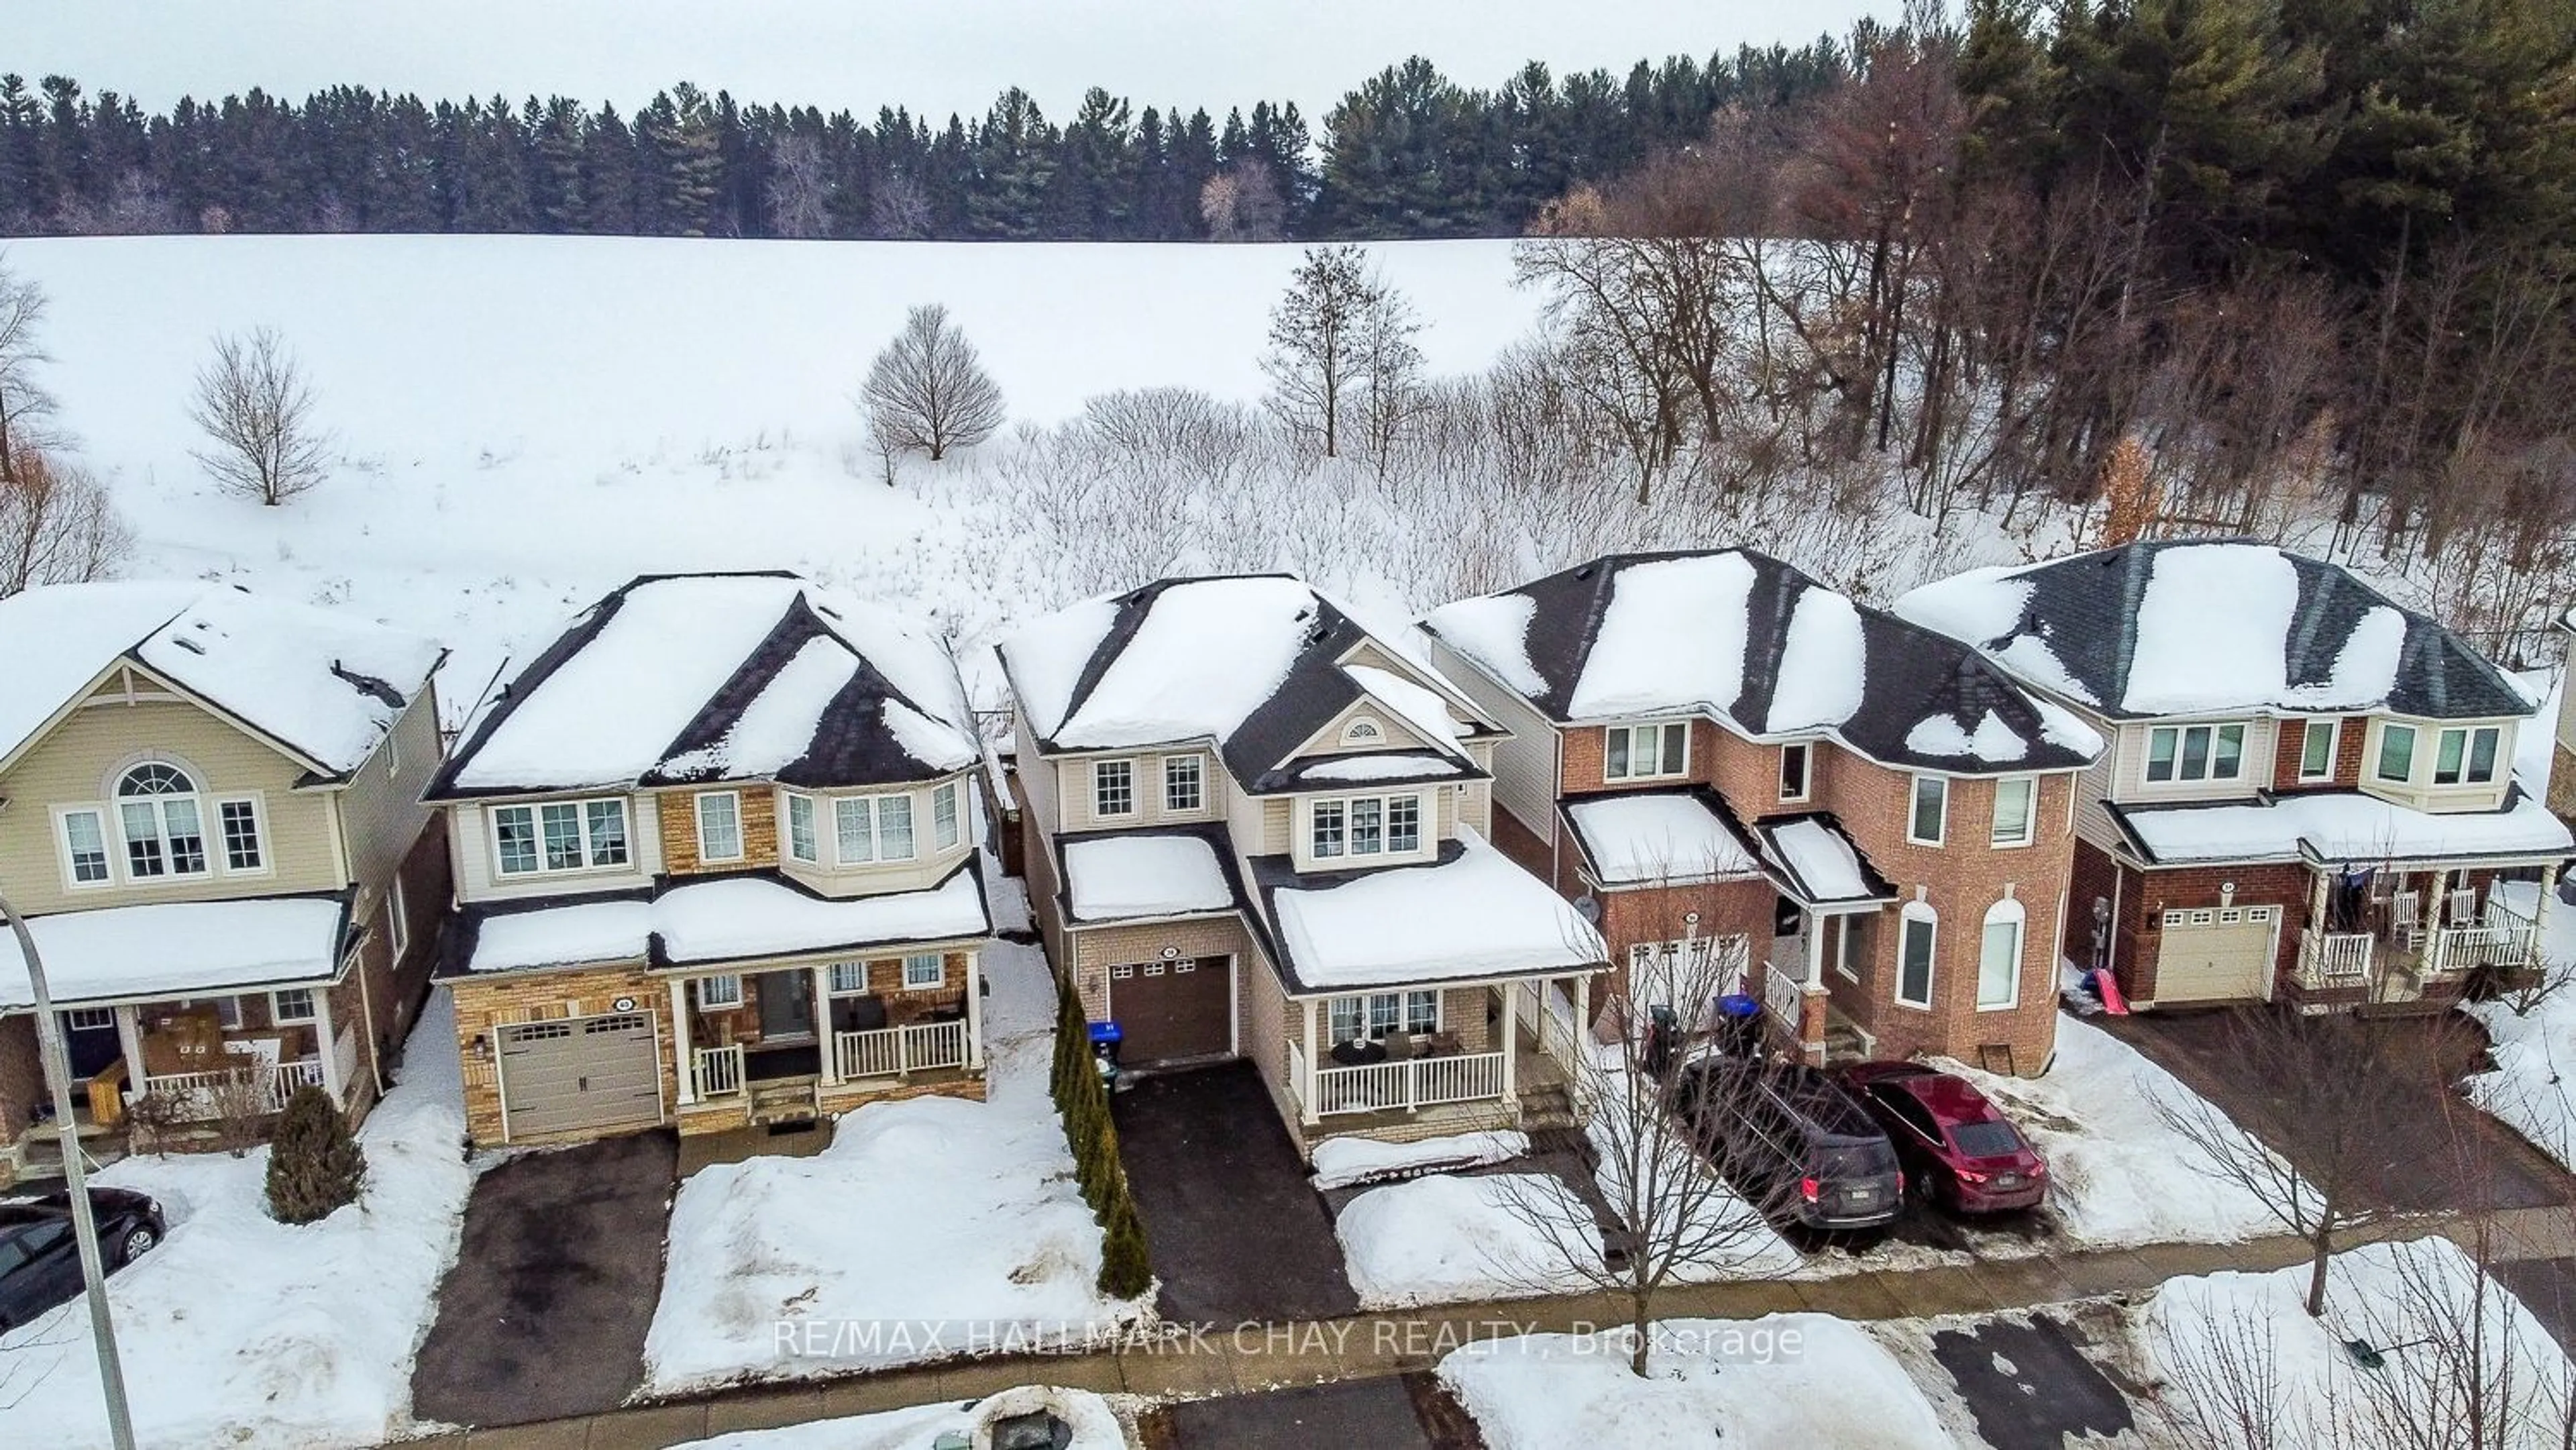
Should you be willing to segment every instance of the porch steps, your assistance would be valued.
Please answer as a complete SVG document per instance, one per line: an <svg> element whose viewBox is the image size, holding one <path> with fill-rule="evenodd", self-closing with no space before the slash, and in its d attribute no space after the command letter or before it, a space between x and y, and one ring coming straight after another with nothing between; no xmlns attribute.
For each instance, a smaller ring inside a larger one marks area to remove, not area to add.
<svg viewBox="0 0 2576 1450"><path fill-rule="evenodd" d="M1569 1090L1563 1083L1523 1088L1519 1094L1519 1123L1522 1130L1535 1138L1544 1133L1574 1130L1578 1124Z"/></svg>
<svg viewBox="0 0 2576 1450"><path fill-rule="evenodd" d="M805 1076L759 1081L752 1084L749 1117L752 1124L758 1126L816 1121L819 1117L819 1076Z"/></svg>

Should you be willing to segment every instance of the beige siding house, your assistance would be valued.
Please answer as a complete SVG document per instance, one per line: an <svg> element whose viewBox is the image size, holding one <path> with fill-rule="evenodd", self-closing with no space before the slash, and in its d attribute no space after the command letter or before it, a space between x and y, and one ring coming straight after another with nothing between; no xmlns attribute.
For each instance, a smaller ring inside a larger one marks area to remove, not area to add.
<svg viewBox="0 0 2576 1450"><path fill-rule="evenodd" d="M37 589L0 605L0 887L30 922L82 1091L82 1131L112 1148L138 1118L184 1145L214 1121L272 1113L297 1086L318 1085L355 1113L370 1104L425 994L445 887L446 858L418 797L440 757L433 674L444 654L434 642L308 607L203 585L117 584ZM13 940L0 946L0 1139L16 1172L52 1165L50 1136L26 1132L42 1101L34 1061L33 984Z"/></svg>
<svg viewBox="0 0 2576 1450"><path fill-rule="evenodd" d="M989 932L970 796L982 758L950 656L926 629L781 573L640 577L593 605L519 672L442 768L427 795L446 816L457 912L440 971L454 993L470 1135L484 1145L571 1141L668 1125L687 1135L837 1115L868 1102L924 1092L982 1096L980 949Z"/></svg>

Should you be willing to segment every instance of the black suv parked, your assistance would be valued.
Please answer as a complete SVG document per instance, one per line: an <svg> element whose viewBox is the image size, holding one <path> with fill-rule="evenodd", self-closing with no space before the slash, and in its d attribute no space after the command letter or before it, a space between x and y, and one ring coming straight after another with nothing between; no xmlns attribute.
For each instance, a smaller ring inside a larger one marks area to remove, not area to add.
<svg viewBox="0 0 2576 1450"><path fill-rule="evenodd" d="M1671 1107L1691 1128L1705 1151L1756 1204L1814 1228L1840 1230L1872 1227L1892 1221L1902 1209L1903 1177L1893 1146L1873 1117L1837 1080L1805 1065L1715 1055L1685 1067L1676 1077Z"/></svg>
<svg viewBox="0 0 2576 1450"><path fill-rule="evenodd" d="M57 1192L40 1198L0 1203L0 1333L26 1324L53 1308L81 1295L85 1287L76 1247L68 1193ZM152 1248L165 1232L159 1204L141 1193L102 1187L90 1191L105 1266L111 1273Z"/></svg>

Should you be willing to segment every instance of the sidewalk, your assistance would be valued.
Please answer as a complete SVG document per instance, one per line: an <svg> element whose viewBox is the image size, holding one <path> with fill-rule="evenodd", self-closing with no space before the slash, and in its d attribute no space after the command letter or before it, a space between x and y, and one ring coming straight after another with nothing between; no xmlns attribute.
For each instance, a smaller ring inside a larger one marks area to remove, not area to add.
<svg viewBox="0 0 2576 1450"><path fill-rule="evenodd" d="M919 1404L979 1398L1016 1385L1039 1383L1154 1398L1190 1398L1247 1393L1294 1384L1388 1376L1430 1368L1448 1351L1481 1338L1615 1325L1626 1317L1622 1301L1596 1295L1514 1300L1217 1331L1165 1343L1080 1354L982 1359L789 1385L746 1386L580 1418L433 1437L408 1443L473 1450L650 1450L735 1431L768 1428ZM2306 1261L2307 1245L2279 1235L2236 1244L2171 1244L1979 1261L1960 1266L1852 1271L1807 1278L1728 1282L1668 1289L1656 1298L1656 1317L1756 1318L1774 1312L1814 1311L1854 1320L1980 1315L2072 1300L2143 1292L2170 1278L2229 1270L2270 1271ZM2494 1224L2493 1257L2500 1262L2576 1257L2576 1209L2552 1208L2499 1213ZM2465 1230L2430 1219L2414 1219L2347 1236L2347 1245Z"/></svg>

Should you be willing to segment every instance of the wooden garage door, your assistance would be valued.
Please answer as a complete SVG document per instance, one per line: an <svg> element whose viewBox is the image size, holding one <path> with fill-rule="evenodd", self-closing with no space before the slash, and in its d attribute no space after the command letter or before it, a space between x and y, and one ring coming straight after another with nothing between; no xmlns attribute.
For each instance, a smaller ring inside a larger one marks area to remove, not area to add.
<svg viewBox="0 0 2576 1450"><path fill-rule="evenodd" d="M505 1106L505 1137L514 1140L544 1134L584 1131L603 1133L659 1124L664 1114L653 1016L648 1013L626 1013L507 1026L499 1029L499 1057Z"/></svg>
<svg viewBox="0 0 2576 1450"><path fill-rule="evenodd" d="M2268 998L2273 972L2274 935L2281 909L2276 905L2174 910L2164 912L2154 1000L2159 1005L2204 1002L2257 1000Z"/></svg>
<svg viewBox="0 0 2576 1450"><path fill-rule="evenodd" d="M1232 1050L1232 994L1230 958L1213 957L1112 966L1109 1011L1124 1033L1121 1062L1133 1066L1174 1059L1225 1054Z"/></svg>

